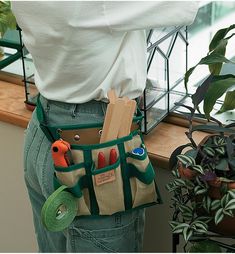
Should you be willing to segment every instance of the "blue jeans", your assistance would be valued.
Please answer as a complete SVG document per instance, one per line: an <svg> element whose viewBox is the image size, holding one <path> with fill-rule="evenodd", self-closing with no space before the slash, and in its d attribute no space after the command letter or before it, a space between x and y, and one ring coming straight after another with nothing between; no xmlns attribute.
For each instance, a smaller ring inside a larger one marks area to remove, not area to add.
<svg viewBox="0 0 235 254"><path fill-rule="evenodd" d="M53 193L53 163L50 150L51 144L40 129L35 110L26 132L24 148L24 160L25 180L32 206L35 231L39 248L39 252L140 252L142 248L145 216L145 211L142 209L131 211L121 214L97 218L85 217L76 217L70 226L62 232L50 232L46 230L42 224L40 215L42 207L47 198ZM103 121L106 104L102 102L93 101L83 104L70 104L52 101L47 100L41 96L41 101L45 114L47 123L51 125L85 123L91 123Z"/></svg>

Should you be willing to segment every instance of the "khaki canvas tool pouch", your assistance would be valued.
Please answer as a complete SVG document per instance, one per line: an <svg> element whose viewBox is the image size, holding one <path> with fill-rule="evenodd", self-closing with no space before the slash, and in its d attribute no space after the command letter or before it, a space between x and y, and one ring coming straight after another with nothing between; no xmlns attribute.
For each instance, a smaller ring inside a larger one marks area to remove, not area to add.
<svg viewBox="0 0 235 254"><path fill-rule="evenodd" d="M79 133L79 130L97 132L99 137L99 130L104 126L96 124L69 126L48 126L44 124L43 110L39 100L37 104L37 115L41 127L49 139L52 143L63 137L62 141L69 141L70 145L70 152L73 163L65 167L53 165L55 171L54 178L55 196L58 195L59 191L68 192L70 196L65 199L73 199L74 204L72 216L96 216L111 215L120 212L124 212L128 210L141 208L153 205L161 202L161 198L155 182L155 171L148 157L147 151L145 147L140 129L135 127L139 126L142 116L139 111L133 120L132 129L131 134L116 139L101 143L93 142L89 141L88 144L81 144L74 139L75 133ZM58 226L54 225L60 221L60 217L63 222L63 213L65 218L69 213L65 210L69 208L59 201L53 206L54 216L53 223L49 224L49 216L45 216L50 209L48 203L43 209L43 221L47 228L52 231L59 231L66 225ZM111 152L115 152L115 160L110 164ZM102 168L100 165L100 154L106 163ZM71 223L72 217L65 224Z"/></svg>

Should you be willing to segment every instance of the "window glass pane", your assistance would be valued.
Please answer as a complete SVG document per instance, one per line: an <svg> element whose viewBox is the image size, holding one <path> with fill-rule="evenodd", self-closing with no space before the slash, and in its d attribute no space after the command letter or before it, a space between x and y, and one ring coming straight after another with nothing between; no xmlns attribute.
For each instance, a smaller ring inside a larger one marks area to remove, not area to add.
<svg viewBox="0 0 235 254"><path fill-rule="evenodd" d="M181 80L182 80L183 77L186 70L186 45L185 43L179 35L178 35L176 40L173 46L173 48L169 58L169 70L170 76L169 74L170 88L171 88Z"/></svg>

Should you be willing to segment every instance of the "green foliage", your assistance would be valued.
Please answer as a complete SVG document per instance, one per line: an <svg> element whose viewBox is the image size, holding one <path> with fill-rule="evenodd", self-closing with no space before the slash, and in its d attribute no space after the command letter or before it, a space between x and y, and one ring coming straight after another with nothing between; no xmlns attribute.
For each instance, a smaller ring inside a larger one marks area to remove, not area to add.
<svg viewBox="0 0 235 254"><path fill-rule="evenodd" d="M216 243L212 241L208 240L201 240L203 241L196 242L191 246L188 252L191 253L221 253L222 251L219 245Z"/></svg>
<svg viewBox="0 0 235 254"><path fill-rule="evenodd" d="M208 227L208 223L213 220L216 225L220 223L226 216L234 217L235 211L235 190L229 190L226 183L234 182L229 179L229 173L233 169L228 162L235 158L235 147L232 145L234 134L230 136L225 136L224 133L227 129L223 127L217 127L216 130L221 133L209 137L203 144L188 151L183 154L179 154L178 151L183 152L183 149L178 149L177 152L173 152L176 159L172 159L176 164L172 173L175 178L169 183L167 185L167 190L173 194L172 200L176 215L175 221L171 221L170 224L173 233L181 234L187 244L193 235L203 235L203 237L207 237ZM223 198L219 199L213 199L210 195L209 189L211 185L207 182L215 179L221 181L220 192ZM195 177L187 179L186 175L184 174L180 176L179 170L190 170L196 173ZM197 212L202 209L207 216L202 216ZM219 177L215 174L223 174L224 175ZM190 125L190 130L193 131L193 129Z"/></svg>
<svg viewBox="0 0 235 254"><path fill-rule="evenodd" d="M235 28L235 24L234 24L226 28L220 29L213 37L209 46L209 50L208 55L204 57L194 66L189 69L185 74L184 83L185 81L185 87L187 91L188 82L190 77L196 68L200 65L207 65L211 74L207 80L203 82L192 97L193 103L196 109L199 103L203 101L204 102L203 107L204 112L207 119L210 119L210 114L216 102L220 97L226 93L226 95L222 106L217 113L219 114L231 110L235 109L235 92L234 88L235 82L235 77L232 75L220 75L221 70L224 63L234 63L225 57L226 52L226 48L230 38L234 37L234 33L229 36L227 36L229 32ZM200 99L196 98L200 97Z"/></svg>
<svg viewBox="0 0 235 254"><path fill-rule="evenodd" d="M195 159L193 157L186 155L178 155L177 158L181 163L182 161L182 164L186 167L187 167L195 165Z"/></svg>
<svg viewBox="0 0 235 254"><path fill-rule="evenodd" d="M12 12L11 9L11 5L10 1L0 1L0 30L1 36L5 36L4 35L8 28L9 29L16 29L16 21L15 17Z"/></svg>
<svg viewBox="0 0 235 254"><path fill-rule="evenodd" d="M229 182L235 182L235 123L225 126L216 119L210 116L217 99L226 94L225 99L218 113L221 113L235 108L235 75L230 74L226 75L220 75L221 69L224 63L233 63L225 57L227 44L229 40L234 34L228 36L228 32L235 28L235 24L229 27L219 30L213 38L210 44L208 54L200 60L198 64L190 68L185 75L185 85L187 90L187 84L190 77L198 65L207 65L211 74L196 90L192 97L193 107L182 103L175 104L182 107L190 111L184 115L189 120L189 129L185 133L190 142L184 145L181 145L174 150L170 157L170 165L174 178L171 182L167 184L167 190L172 193L172 206L175 210L173 215L174 221L169 222L173 233L177 233L182 235L187 244L194 235L202 236L209 239L208 232L210 221L217 225L227 216L233 217L235 214L235 190L229 190ZM204 241L192 246L194 247L190 250L202 252L213 250L213 252L222 252L219 248L210 241ZM202 101L204 104L204 114L209 119L209 124L205 124L193 125L193 118L196 116L202 117L202 113L197 114L196 111ZM215 133L214 135L210 136L199 145L193 139L193 131L203 131ZM216 199L211 195L211 191L216 188L222 199ZM190 150L184 152L185 149L190 147ZM201 249L202 246L206 247Z"/></svg>

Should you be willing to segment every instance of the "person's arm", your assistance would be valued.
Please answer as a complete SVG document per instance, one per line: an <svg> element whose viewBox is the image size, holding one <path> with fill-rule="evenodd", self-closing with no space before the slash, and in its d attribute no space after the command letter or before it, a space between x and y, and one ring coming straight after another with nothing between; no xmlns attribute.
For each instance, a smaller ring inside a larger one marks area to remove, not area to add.
<svg viewBox="0 0 235 254"><path fill-rule="evenodd" d="M192 23L197 13L199 5L199 2L195 1L140 1L142 2L136 1L119 1L103 1L103 8L104 14L107 24L111 31L126 31L143 29L163 27L171 26L175 26L188 25Z"/></svg>

